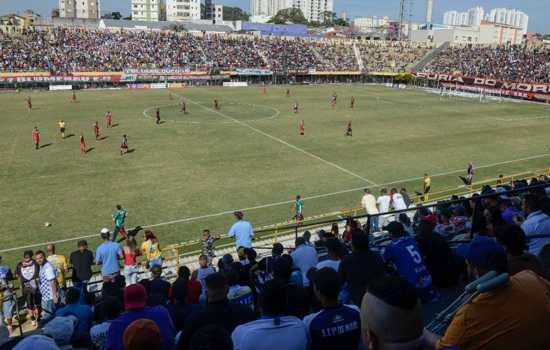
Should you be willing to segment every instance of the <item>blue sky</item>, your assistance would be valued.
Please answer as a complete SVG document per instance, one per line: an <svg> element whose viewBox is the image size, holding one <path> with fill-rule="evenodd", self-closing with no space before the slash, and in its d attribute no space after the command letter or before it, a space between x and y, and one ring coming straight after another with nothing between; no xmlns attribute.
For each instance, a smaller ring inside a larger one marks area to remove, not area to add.
<svg viewBox="0 0 550 350"><path fill-rule="evenodd" d="M444 12L449 10L466 11L471 7L480 6L487 12L493 8L502 7L520 10L530 15L528 32L550 33L550 2L546 0L532 0L521 2L509 0L462 0L458 2L443 0L434 0L433 22L442 22ZM348 17L352 19L358 16L371 16L375 15L379 17L388 16L393 19L398 19L400 0L375 1L371 0L334 0L334 10L340 18L343 10L347 11ZM4 13L21 12L27 8L31 8L39 13L44 14L51 12L51 8L57 8L58 0L25 0L20 2L16 1L1 0L0 12ZM121 12L125 16L129 15L130 0L100 0L102 10ZM413 21L420 22L425 20L427 0L414 0ZM248 12L250 8L250 0L214 0L214 2L230 6L237 6ZM407 14L410 0L405 0Z"/></svg>

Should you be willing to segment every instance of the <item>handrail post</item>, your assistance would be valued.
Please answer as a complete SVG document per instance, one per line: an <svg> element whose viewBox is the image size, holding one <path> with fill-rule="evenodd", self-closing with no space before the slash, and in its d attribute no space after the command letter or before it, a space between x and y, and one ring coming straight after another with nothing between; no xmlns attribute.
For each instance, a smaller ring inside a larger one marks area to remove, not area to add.
<svg viewBox="0 0 550 350"><path fill-rule="evenodd" d="M278 225L275 230L275 242L278 242Z"/></svg>
<svg viewBox="0 0 550 350"><path fill-rule="evenodd" d="M298 225L296 225L295 228L295 239L299 238L298 237Z"/></svg>
<svg viewBox="0 0 550 350"><path fill-rule="evenodd" d="M176 256L177 263L176 261L177 266L177 270L179 271L180 263L180 248L178 245L177 249Z"/></svg>
<svg viewBox="0 0 550 350"><path fill-rule="evenodd" d="M369 238L370 240L371 230L371 217L369 213L367 216L367 227ZM374 235L374 232L372 232L372 235Z"/></svg>

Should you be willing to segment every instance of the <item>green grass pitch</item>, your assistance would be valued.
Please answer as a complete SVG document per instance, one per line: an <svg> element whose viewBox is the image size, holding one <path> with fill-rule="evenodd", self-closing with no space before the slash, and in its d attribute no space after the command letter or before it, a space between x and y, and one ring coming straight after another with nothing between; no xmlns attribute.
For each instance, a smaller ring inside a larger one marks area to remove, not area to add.
<svg viewBox="0 0 550 350"><path fill-rule="evenodd" d="M0 93L1 224L3 260L14 268L21 257L25 246L53 241L68 240L57 244L59 253L67 255L77 247L75 238L98 233L102 227L114 228L111 215L119 203L129 212L127 227L157 225L150 228L165 245L198 238L205 227L215 234L226 234L234 220L233 211L241 208L254 227L291 220L293 200L298 193L304 199L306 217L359 206L363 187L370 187L376 195L380 187L407 187L410 194L422 188L422 174L432 174L432 191L463 185L458 175L465 176L468 161L472 161L476 167L474 181L548 166L548 130L550 111L545 105L493 100L482 104L476 98L446 97L441 102L438 94L418 89L397 90L381 86L345 85L318 86L291 86L291 96L286 98L286 86L268 86L266 96L260 86L241 88L204 87L172 90L173 100L167 101L167 90L119 90L77 91L78 104L71 104L71 91ZM35 125L41 132L41 149L35 150L31 132ZM123 134L127 135L131 153L120 156L120 145ZM62 118L66 123L70 137L62 140L57 122ZM102 141L94 142L92 125L99 120ZM78 135L85 134L87 153L81 155ZM106 129L106 110L112 111L114 128ZM157 106L165 123L156 126L154 118ZM98 236L87 238L93 251L101 241ZM348 121L353 122L353 137L344 137ZM299 137L300 120L305 120L306 137ZM188 115L180 114L182 98L186 100ZM30 95L34 110L28 112L25 100ZM339 95L336 107L331 107L332 93ZM292 113L294 102L299 102L299 114ZM214 98L219 99L220 109L214 110ZM352 95L356 100L354 109L349 108ZM53 226L43 227L47 220Z"/></svg>

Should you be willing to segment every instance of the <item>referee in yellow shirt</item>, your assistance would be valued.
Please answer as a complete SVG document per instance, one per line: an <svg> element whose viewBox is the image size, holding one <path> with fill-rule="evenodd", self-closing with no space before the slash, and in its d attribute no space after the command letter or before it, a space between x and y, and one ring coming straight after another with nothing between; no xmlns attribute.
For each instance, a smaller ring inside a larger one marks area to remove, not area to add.
<svg viewBox="0 0 550 350"><path fill-rule="evenodd" d="M424 201L427 201L429 197L428 193L430 189L431 184L431 180L428 176L428 174L424 174Z"/></svg>
<svg viewBox="0 0 550 350"><path fill-rule="evenodd" d="M63 120L59 120L61 121L53 124L58 124L60 128L61 134L63 138L64 139L65 139L66 125L66 124Z"/></svg>

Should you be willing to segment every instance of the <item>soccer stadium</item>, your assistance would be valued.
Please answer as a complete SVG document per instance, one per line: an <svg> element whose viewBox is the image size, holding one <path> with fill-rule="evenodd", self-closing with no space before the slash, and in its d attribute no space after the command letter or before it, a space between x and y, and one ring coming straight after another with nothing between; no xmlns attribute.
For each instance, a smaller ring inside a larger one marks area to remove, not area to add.
<svg viewBox="0 0 550 350"><path fill-rule="evenodd" d="M550 170L547 137L550 115L550 50L544 46L471 45L262 36L196 32L27 27L10 30L6 27L0 35L0 156L2 160L2 236L0 276L4 321L0 349L33 346L94 349L269 349L283 345L295 349L440 349L547 349L549 344L550 298Z"/></svg>

